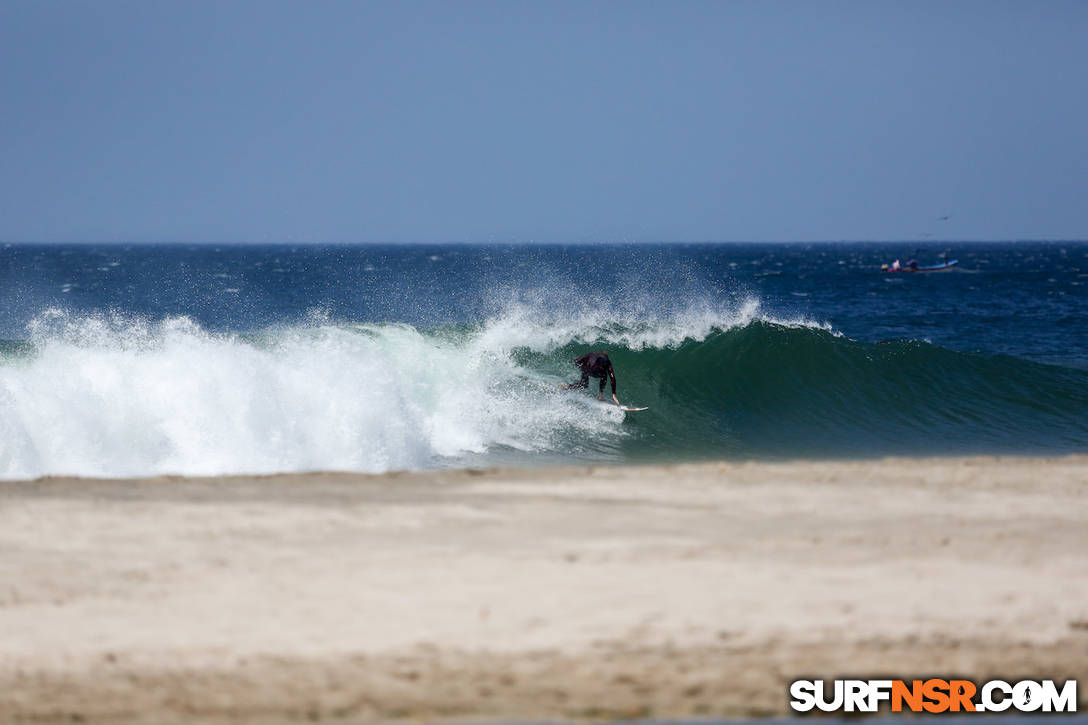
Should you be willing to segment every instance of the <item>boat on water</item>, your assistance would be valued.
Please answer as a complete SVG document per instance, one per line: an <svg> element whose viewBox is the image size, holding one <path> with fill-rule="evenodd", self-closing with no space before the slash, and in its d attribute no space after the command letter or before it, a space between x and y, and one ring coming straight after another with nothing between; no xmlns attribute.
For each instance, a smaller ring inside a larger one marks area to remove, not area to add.
<svg viewBox="0 0 1088 725"><path fill-rule="evenodd" d="M953 259L938 264L926 266L920 266L913 260L908 261L906 265L902 265L896 260L892 265L884 264L881 268L883 273L894 273L933 272L946 270L950 269L958 264L958 260Z"/></svg>

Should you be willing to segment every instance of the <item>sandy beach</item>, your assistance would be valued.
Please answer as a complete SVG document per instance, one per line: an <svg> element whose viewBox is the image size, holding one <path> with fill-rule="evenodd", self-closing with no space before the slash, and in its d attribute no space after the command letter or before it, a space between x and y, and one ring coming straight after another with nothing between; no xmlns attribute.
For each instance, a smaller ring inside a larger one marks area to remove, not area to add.
<svg viewBox="0 0 1088 725"><path fill-rule="evenodd" d="M970 679L1087 676L1088 661L1088 456L1061 458L985 458L527 469L366 475L328 473L195 479L98 480L59 478L0 483L0 722L252 722L437 720L510 721L787 715L787 683L799 677L959 675Z"/></svg>

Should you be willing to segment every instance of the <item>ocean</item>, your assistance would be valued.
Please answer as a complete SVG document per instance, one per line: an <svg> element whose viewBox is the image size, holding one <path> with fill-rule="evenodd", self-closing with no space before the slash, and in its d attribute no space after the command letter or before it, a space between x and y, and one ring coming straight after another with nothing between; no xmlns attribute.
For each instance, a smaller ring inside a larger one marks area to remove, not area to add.
<svg viewBox="0 0 1088 725"><path fill-rule="evenodd" d="M66 474L90 476L198 475L326 470L373 472L481 466L987 454L1059 454L1088 451L1088 243L906 243L569 245L0 245L0 479ZM591 350L607 350L616 368L620 401L650 409L632 414L598 403L594 392L560 390L557 384L578 379L572 359ZM943 252L960 261L953 270L931 273L882 274L880 265L914 257L923 265L938 263Z"/></svg>

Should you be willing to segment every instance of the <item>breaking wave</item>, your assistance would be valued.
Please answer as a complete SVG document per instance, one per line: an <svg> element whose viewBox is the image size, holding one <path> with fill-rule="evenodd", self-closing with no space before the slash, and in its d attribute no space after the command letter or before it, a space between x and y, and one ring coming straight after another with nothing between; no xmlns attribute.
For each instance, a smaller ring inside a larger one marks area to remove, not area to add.
<svg viewBox="0 0 1088 725"><path fill-rule="evenodd" d="M0 476L10 479L63 474L91 476L200 475L318 470L380 471L475 465L637 461L727 457L851 456L896 453L1083 450L1088 444L1088 372L1005 357L958 352L909 339L876 344L853 341L817 321L775 318L750 299L731 308L697 305L661 314L616 315L596 310L551 315L529 304L512 305L482 324L420 327L403 324L350 324L316 318L309 324L275 327L244 335L210 332L184 316L153 321L113 315L80 315L51 310L34 318L28 341L0 343ZM569 361L589 349L607 349L616 366L621 400L651 408L628 416L582 392L559 391L556 383L578 377Z"/></svg>

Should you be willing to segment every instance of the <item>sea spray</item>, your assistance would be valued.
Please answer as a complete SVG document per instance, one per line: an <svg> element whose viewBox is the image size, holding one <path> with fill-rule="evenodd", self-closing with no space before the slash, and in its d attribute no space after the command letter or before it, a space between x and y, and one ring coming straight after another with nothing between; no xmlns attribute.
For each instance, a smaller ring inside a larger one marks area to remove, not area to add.
<svg viewBox="0 0 1088 725"><path fill-rule="evenodd" d="M574 431L594 439L622 434L617 412L588 410L577 398L562 395L540 376L519 367L502 347L492 348L472 335L453 340L449 334L426 334L406 324L281 327L246 336L210 333L184 317L153 322L106 316L73 317L51 310L32 324L32 354L6 360L0 367L0 474L9 479L61 473L91 476L188 475L328 469L372 472L441 466L458 456L498 449L525 451L561 449Z"/></svg>

